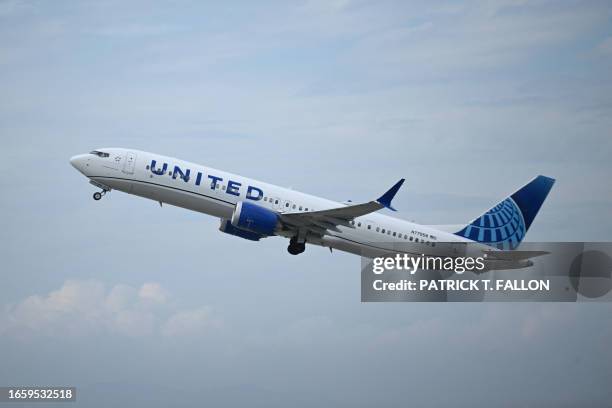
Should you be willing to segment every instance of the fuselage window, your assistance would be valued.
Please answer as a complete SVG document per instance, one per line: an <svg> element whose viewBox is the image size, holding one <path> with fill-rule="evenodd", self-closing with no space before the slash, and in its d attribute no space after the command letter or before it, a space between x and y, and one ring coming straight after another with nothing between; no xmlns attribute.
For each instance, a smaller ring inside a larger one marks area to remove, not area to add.
<svg viewBox="0 0 612 408"><path fill-rule="evenodd" d="M359 222L358 225L358 227L361 227L361 222Z"/></svg>
<svg viewBox="0 0 612 408"><path fill-rule="evenodd" d="M275 204L279 204L277 203L280 201L276 200L274 202Z"/></svg>
<svg viewBox="0 0 612 408"><path fill-rule="evenodd" d="M296 209L296 205L294 203L292 207L294 209Z"/></svg>
<svg viewBox="0 0 612 408"><path fill-rule="evenodd" d="M299 206L299 211L302 211L303 207L301 206Z"/></svg>
<svg viewBox="0 0 612 408"><path fill-rule="evenodd" d="M371 225L368 225L367 228L369 231L371 229Z"/></svg>
<svg viewBox="0 0 612 408"><path fill-rule="evenodd" d="M146 165L146 170L149 170L150 168L150 166L148 165Z"/></svg>
<svg viewBox="0 0 612 408"><path fill-rule="evenodd" d="M307 207L303 210L308 211L308 208Z"/></svg>
<svg viewBox="0 0 612 408"><path fill-rule="evenodd" d="M415 238L415 242L418 243L419 242L418 238Z"/></svg>
<svg viewBox="0 0 612 408"><path fill-rule="evenodd" d="M395 237L396 236L396 232L393 232L393 236Z"/></svg>
<svg viewBox="0 0 612 408"><path fill-rule="evenodd" d="M376 227L376 232L379 232L380 231L380 227Z"/></svg>
<svg viewBox="0 0 612 408"><path fill-rule="evenodd" d="M267 202L267 197L264 197L263 200L265 202Z"/></svg>
<svg viewBox="0 0 612 408"><path fill-rule="evenodd" d="M291 205L288 203L286 203L285 206L288 207Z"/></svg>
<svg viewBox="0 0 612 408"><path fill-rule="evenodd" d="M408 239L411 241L413 241L413 237L412 236Z"/></svg>
<svg viewBox="0 0 612 408"><path fill-rule="evenodd" d="M390 235L391 233L390 229L388 232L387 230L387 234Z"/></svg>
<svg viewBox="0 0 612 408"><path fill-rule="evenodd" d="M385 229L383 228L381 232L384 234L385 233Z"/></svg>

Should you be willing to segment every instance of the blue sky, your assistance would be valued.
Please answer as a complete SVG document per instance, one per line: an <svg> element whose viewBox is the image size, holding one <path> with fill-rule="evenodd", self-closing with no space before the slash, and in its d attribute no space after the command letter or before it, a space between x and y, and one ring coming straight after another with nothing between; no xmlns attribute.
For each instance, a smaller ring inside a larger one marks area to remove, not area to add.
<svg viewBox="0 0 612 408"><path fill-rule="evenodd" d="M609 304L360 304L359 258L314 247L296 258L286 254L286 241L272 239L256 244L220 234L217 219L114 192L98 203L90 199L93 188L68 164L68 157L97 147L122 146L158 152L341 201L372 199L404 176L407 181L395 200L399 217L429 224L466 222L539 173L557 178L557 184L527 236L532 241L610 241L611 237L612 9L608 2L507 1L485 2L373 2L353 1L247 2L72 2L0 1L0 126L5 170L0 176L4 270L0 292L0 384L75 384L82 405L167 405L177 393L176 406L201 401L218 406L265 405L399 406L408 400L423 406L489 406L506 400L508 405L572 406L581 401L603 406L610 398L612 324Z"/></svg>

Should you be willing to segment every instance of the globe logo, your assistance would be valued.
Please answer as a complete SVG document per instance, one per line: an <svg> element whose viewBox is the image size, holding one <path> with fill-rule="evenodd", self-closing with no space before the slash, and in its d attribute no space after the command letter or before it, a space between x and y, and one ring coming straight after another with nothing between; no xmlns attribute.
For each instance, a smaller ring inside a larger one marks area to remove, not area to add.
<svg viewBox="0 0 612 408"><path fill-rule="evenodd" d="M525 235L526 231L525 223L522 214L520 210L512 198L507 198L457 233L457 235L504 250L513 250L520 244Z"/></svg>

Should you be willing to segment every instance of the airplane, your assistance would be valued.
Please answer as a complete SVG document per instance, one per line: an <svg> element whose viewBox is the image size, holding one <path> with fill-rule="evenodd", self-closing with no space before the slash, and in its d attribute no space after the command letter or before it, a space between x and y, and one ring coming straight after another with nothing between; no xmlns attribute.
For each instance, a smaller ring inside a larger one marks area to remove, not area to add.
<svg viewBox="0 0 612 408"><path fill-rule="evenodd" d="M400 180L377 199L363 203L337 202L170 157L137 150L120 148L103 148L72 157L69 163L101 190L92 195L97 201L113 189L159 202L160 206L164 203L211 215L220 218L219 231L248 240L257 241L268 237L279 236L289 239L288 252L293 255L304 253L307 243L347 252L370 258L396 252L437 256L457 254L457 245L472 244L479 252L489 254L488 269L522 268L532 265L531 259L546 252L517 250L553 185L554 179L540 175L472 221L458 226L421 225L379 213L383 209L394 211L392 201L405 179Z"/></svg>

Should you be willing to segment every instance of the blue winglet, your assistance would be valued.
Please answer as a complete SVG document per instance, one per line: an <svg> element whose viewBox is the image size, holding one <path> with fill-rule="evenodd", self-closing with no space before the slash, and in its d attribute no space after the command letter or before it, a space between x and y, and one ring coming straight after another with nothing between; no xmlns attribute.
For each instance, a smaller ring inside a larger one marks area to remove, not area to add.
<svg viewBox="0 0 612 408"><path fill-rule="evenodd" d="M385 193L379 198L376 201L385 207L393 211L397 211L391 206L391 202L394 197L402 185L404 183L405 179L401 179L392 187Z"/></svg>

